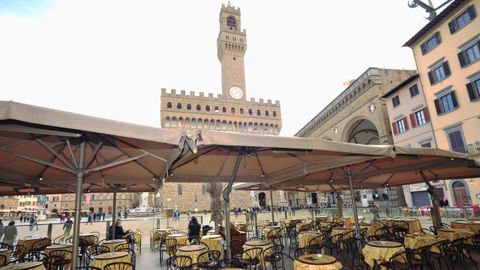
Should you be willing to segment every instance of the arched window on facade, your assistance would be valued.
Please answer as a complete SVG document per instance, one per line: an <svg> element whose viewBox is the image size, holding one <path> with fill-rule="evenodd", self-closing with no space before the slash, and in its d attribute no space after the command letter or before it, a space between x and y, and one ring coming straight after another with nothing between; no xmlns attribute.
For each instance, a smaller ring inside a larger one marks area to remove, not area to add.
<svg viewBox="0 0 480 270"><path fill-rule="evenodd" d="M222 107L222 112L225 113L226 113L226 107Z"/></svg>
<svg viewBox="0 0 480 270"><path fill-rule="evenodd" d="M201 105L197 104L196 106L196 110L199 111L201 111Z"/></svg>
<svg viewBox="0 0 480 270"><path fill-rule="evenodd" d="M187 104L187 110L191 110L192 109L192 105L191 104Z"/></svg>
<svg viewBox="0 0 480 270"><path fill-rule="evenodd" d="M206 105L206 111L209 112L210 110L210 105Z"/></svg>
<svg viewBox="0 0 480 270"><path fill-rule="evenodd" d="M214 112L218 113L219 111L219 107L217 106L214 107Z"/></svg>
<svg viewBox="0 0 480 270"><path fill-rule="evenodd" d="M252 109L249 109L248 112L249 115L252 115L253 113Z"/></svg>
<svg viewBox="0 0 480 270"><path fill-rule="evenodd" d="M276 111L273 111L272 113L273 117L277 117L277 115Z"/></svg>
<svg viewBox="0 0 480 270"><path fill-rule="evenodd" d="M170 109L172 108L172 103L171 102L167 102L167 108Z"/></svg>
<svg viewBox="0 0 480 270"><path fill-rule="evenodd" d="M240 108L240 114L243 115L244 115L244 109L242 108Z"/></svg>
<svg viewBox="0 0 480 270"><path fill-rule="evenodd" d="M235 114L235 108L233 106L231 109L231 114Z"/></svg>
<svg viewBox="0 0 480 270"><path fill-rule="evenodd" d="M269 116L269 111L265 110L265 116L269 117L267 116Z"/></svg>
<svg viewBox="0 0 480 270"><path fill-rule="evenodd" d="M182 104L181 103L177 103L177 109L182 109Z"/></svg>
<svg viewBox="0 0 480 270"><path fill-rule="evenodd" d="M257 116L260 116L261 115L261 111L259 110L257 110Z"/></svg>

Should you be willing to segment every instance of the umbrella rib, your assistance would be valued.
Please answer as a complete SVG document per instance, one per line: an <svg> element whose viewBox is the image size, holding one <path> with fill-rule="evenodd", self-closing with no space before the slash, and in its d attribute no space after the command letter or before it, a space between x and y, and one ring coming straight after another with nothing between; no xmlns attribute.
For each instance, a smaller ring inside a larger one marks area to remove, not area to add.
<svg viewBox="0 0 480 270"><path fill-rule="evenodd" d="M54 149L39 138L35 138L35 141L43 147L52 154L65 165L71 169L73 171L75 171L76 168L62 156L58 153Z"/></svg>
<svg viewBox="0 0 480 270"><path fill-rule="evenodd" d="M37 176L38 178L43 177L43 175L49 167L50 166L45 166L42 170ZM56 156L53 156L52 160L49 162L53 163L55 160ZM60 149L60 152L64 150L63 149L66 147L64 145L62 149Z"/></svg>
<svg viewBox="0 0 480 270"><path fill-rule="evenodd" d="M85 168L88 168L93 161L96 160L96 157L99 152L103 147L103 142L99 142L94 148L92 154L90 158L90 160L87 160L89 161L85 163ZM90 143L88 144L91 146L93 146Z"/></svg>
<svg viewBox="0 0 480 270"><path fill-rule="evenodd" d="M77 164L75 156L71 147L70 140L66 139L66 143L70 154L72 159L72 161L75 167L78 168L78 164Z"/></svg>
<svg viewBox="0 0 480 270"><path fill-rule="evenodd" d="M148 155L144 153L144 154L139 155L125 159L114 162L103 164L105 165L100 165L87 170L84 172L87 174L93 171L97 171L105 169L116 166L134 161L143 157L147 156Z"/></svg>
<svg viewBox="0 0 480 270"><path fill-rule="evenodd" d="M215 146L214 146L202 153L198 152L191 157L187 157L186 159L179 163L178 163L180 160L182 155L179 155L179 156L176 160L172 162L172 164L171 168L176 169L181 167L199 158L203 155L207 154L217 149L219 147ZM183 153L183 150L182 151Z"/></svg>
<svg viewBox="0 0 480 270"><path fill-rule="evenodd" d="M265 176L265 172L262 165L257 152L255 152L255 157L256 155L257 162L260 168L262 175Z"/></svg>
<svg viewBox="0 0 480 270"><path fill-rule="evenodd" d="M69 168L51 163L46 161L41 160L31 157L25 155L7 151L14 155L18 157L38 163L41 163L39 164L50 166L63 171L69 172L73 174L76 174L75 170L72 170Z"/></svg>

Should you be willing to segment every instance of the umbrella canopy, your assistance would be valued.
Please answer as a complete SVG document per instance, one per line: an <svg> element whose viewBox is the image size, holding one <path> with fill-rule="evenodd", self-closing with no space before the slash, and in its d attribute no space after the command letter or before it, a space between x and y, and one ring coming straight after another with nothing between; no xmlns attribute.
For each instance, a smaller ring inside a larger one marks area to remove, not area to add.
<svg viewBox="0 0 480 270"><path fill-rule="evenodd" d="M80 161L80 143L85 142L84 156L85 172L83 189L92 192L109 192L115 190L125 192L143 192L153 191L160 185L169 165L181 152L185 138L180 130L168 130L125 123L39 107L12 102L0 101L0 195L64 193L75 191L77 179L76 170Z"/></svg>
<svg viewBox="0 0 480 270"><path fill-rule="evenodd" d="M265 182L272 183L303 176L311 172L322 171L329 169L363 162L387 156L394 157L393 147L386 145L372 146L335 142L320 139L298 138L262 135L253 135L227 132L203 131L196 137L198 151L179 160L172 166L167 182L230 182L238 155L243 155L241 163L236 174L236 182Z"/></svg>
<svg viewBox="0 0 480 270"><path fill-rule="evenodd" d="M394 146L395 157L386 157L374 159L348 166L355 175L352 183L354 188L364 188L386 186L394 186L419 183L429 180L439 180L461 178L470 178L480 176L480 169L473 159L469 158L466 154L431 148L415 148ZM264 181L272 187L276 189L280 189L298 186L302 187L308 190L317 190L328 189L330 183L340 187L347 187L342 189L348 189L348 179L346 179L344 168L338 166L338 168L314 172L310 172L302 176L287 180L273 181Z"/></svg>

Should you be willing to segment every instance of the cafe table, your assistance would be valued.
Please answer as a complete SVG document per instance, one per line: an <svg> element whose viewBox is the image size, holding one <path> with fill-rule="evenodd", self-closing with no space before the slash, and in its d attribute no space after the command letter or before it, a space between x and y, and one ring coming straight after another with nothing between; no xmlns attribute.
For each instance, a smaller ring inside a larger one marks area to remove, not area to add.
<svg viewBox="0 0 480 270"><path fill-rule="evenodd" d="M189 243L188 238L186 234L181 234L181 233L179 234L171 234L167 236L167 238L171 238L176 239L177 246L178 245L187 245Z"/></svg>
<svg viewBox="0 0 480 270"><path fill-rule="evenodd" d="M338 270L342 268L342 263L338 262L336 258L332 256L323 254L306 254L308 255L303 255L297 258L294 262L294 270Z"/></svg>
<svg viewBox="0 0 480 270"><path fill-rule="evenodd" d="M272 247L272 246L271 242L264 240L250 240L252 241L248 241L243 245L243 249L244 251L252 248L260 248L262 249L262 253L260 254L251 254L254 256L258 256L260 257L261 265L265 265L265 262L263 256L263 251L267 249L268 248Z"/></svg>
<svg viewBox="0 0 480 270"><path fill-rule="evenodd" d="M276 236L274 235L270 235L270 232L275 229L282 229L281 228L281 226L266 226L263 231L265 239L269 239L270 241L271 236ZM279 234L280 232L279 230L274 234Z"/></svg>
<svg viewBox="0 0 480 270"><path fill-rule="evenodd" d="M19 239L17 243L18 245L22 245L26 247L28 252L29 251L32 250L33 244L39 240L46 239L48 239L48 237L40 236L33 236L29 237L25 237L24 239Z"/></svg>
<svg viewBox="0 0 480 270"><path fill-rule="evenodd" d="M64 254L67 255L63 258L70 261L72 260L72 247L74 246L67 244L54 244L47 247L46 248L44 252L47 256L50 256L51 252L54 251L69 251ZM67 264L63 267L66 269L70 268L69 267L69 263L67 266Z"/></svg>
<svg viewBox="0 0 480 270"><path fill-rule="evenodd" d="M365 262L373 269L375 261L379 264L384 263L389 261L391 257L392 257L398 253L405 251L405 249L401 243L390 241L369 241L365 246L362 251L365 258Z"/></svg>
<svg viewBox="0 0 480 270"><path fill-rule="evenodd" d="M223 254L223 250L222 241L223 239L221 235L217 234L214 234L210 235L206 235L201 237L201 242L206 244L208 246L209 250L217 250L221 252L221 254Z"/></svg>
<svg viewBox="0 0 480 270"><path fill-rule="evenodd" d="M355 230L351 228L339 227L333 227L331 233L332 240L335 244L338 238L334 236L340 235L342 234L345 239L354 237ZM342 247L343 249L343 245L342 243Z"/></svg>
<svg viewBox="0 0 480 270"><path fill-rule="evenodd" d="M427 246L435 244L447 239L443 237L421 233L415 233L411 234L406 234L404 238L404 246L407 248L414 249L418 249ZM433 252L440 253L438 246L432 246L431 251Z"/></svg>
<svg viewBox="0 0 480 270"><path fill-rule="evenodd" d="M438 229L437 234L439 236L447 239L451 241L458 240L456 239L462 238L466 238L470 237L474 235L474 233L468 229L455 229L451 228L453 229Z"/></svg>
<svg viewBox="0 0 480 270"><path fill-rule="evenodd" d="M126 240L124 239L115 239L113 240L105 240L100 243L101 246L104 246L109 248L110 252L114 252L117 247L128 248L128 244Z"/></svg>
<svg viewBox="0 0 480 270"><path fill-rule="evenodd" d="M90 262L90 265L101 269L104 269L105 266L111 263L120 262L124 262L131 263L131 256L132 255L127 252L108 252L110 253L105 253L97 255L96 254Z"/></svg>
<svg viewBox="0 0 480 270"><path fill-rule="evenodd" d="M322 233L317 231L305 231L298 234L298 242L299 248L304 248L308 246L309 246L311 240L314 238L322 235ZM319 242L324 239L323 238L318 240L321 240L314 244L322 244Z"/></svg>
<svg viewBox="0 0 480 270"><path fill-rule="evenodd" d="M457 229L467 229L473 232L474 233L479 233L480 231L480 221L453 221L455 222L451 222L451 224L452 228Z"/></svg>
<svg viewBox="0 0 480 270"><path fill-rule="evenodd" d="M189 245L185 246L182 246L177 249L176 255L179 256L186 256L191 258L192 260L192 264L196 264L198 260L199 255L203 253L208 251L208 248L203 245Z"/></svg>
<svg viewBox="0 0 480 270"><path fill-rule="evenodd" d="M367 232L367 236L371 236L375 234L375 232L383 226L382 224L384 224L389 227L392 227L396 221L402 221L408 224L409 228L409 233L418 233L422 232L422 227L420 222L418 219L410 218L394 219L390 218L387 218L383 219L373 220L371 225Z"/></svg>
<svg viewBox="0 0 480 270"><path fill-rule="evenodd" d="M6 266L0 267L0 270L46 270L42 262L38 261L36 262L26 262L22 263L12 264Z"/></svg>
<svg viewBox="0 0 480 270"><path fill-rule="evenodd" d="M169 230L164 228L157 228L150 231L150 241L151 249L158 247L160 243L160 238L164 238L169 234Z"/></svg>
<svg viewBox="0 0 480 270"><path fill-rule="evenodd" d="M313 224L309 223L306 223L302 222L301 223L297 223L295 226L296 231L299 232L303 229L305 228L303 227L309 227Z"/></svg>

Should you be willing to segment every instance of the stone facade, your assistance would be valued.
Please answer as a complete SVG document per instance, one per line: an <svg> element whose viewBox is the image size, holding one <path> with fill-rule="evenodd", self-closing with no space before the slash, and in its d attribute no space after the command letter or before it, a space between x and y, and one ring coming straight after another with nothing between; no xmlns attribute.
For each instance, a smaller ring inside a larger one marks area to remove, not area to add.
<svg viewBox="0 0 480 270"><path fill-rule="evenodd" d="M102 212L111 213L113 206L113 193L91 193L89 194L83 194L82 203L82 209L80 210L86 211L93 207L94 212ZM52 194L47 196L47 200L45 206L46 210L51 212L70 211L74 211L75 199L75 194ZM122 209L123 211L126 207L128 209L140 206L139 205L139 195L135 193L117 193L117 209Z"/></svg>
<svg viewBox="0 0 480 270"><path fill-rule="evenodd" d="M296 136L302 137L319 138L330 140L363 144L392 144L393 142L386 104L382 97L385 93L404 81L416 72L412 70L399 70L391 69L369 68L355 80L328 105L298 132ZM402 188L393 188L390 190L382 188L376 190L378 194L389 193L389 196L391 205L404 205L402 192ZM371 200L373 192L372 190L356 191L355 197L359 199L361 195L367 193L367 198ZM336 199L332 193L321 195L327 203L335 203ZM351 198L349 192L345 192L344 202L349 203ZM309 194L310 198L303 199L305 202L312 201L312 196L317 196L317 202L319 200L317 195Z"/></svg>
<svg viewBox="0 0 480 270"><path fill-rule="evenodd" d="M217 55L221 65L222 93L218 94L180 90L161 90L161 106L160 115L162 128L182 128L192 131L204 129L267 135L279 135L282 126L280 102L262 99L247 98L246 89L244 63L244 57L247 47L246 31L241 28L241 13L239 8L224 4L221 8L219 17L220 29L217 41ZM182 211L203 211L210 208L210 196L207 190L206 183L164 183L160 193L157 205L163 208L170 208ZM261 192L232 191L231 196L231 207L247 208L260 204L258 199ZM264 207L270 205L269 192L265 192L266 196ZM279 204L280 194L275 192L274 198Z"/></svg>
<svg viewBox="0 0 480 270"><path fill-rule="evenodd" d="M1 197L0 198L0 210L17 210L19 205L19 200L13 196L3 196Z"/></svg>
<svg viewBox="0 0 480 270"><path fill-rule="evenodd" d="M431 120L434 137L438 148L461 152L465 152L477 157L480 155L480 61L480 39L479 35L480 23L480 2L476 0L456 0L451 3L440 13L403 45L412 49L420 78ZM445 196L451 205L463 205L480 204L480 182L478 177L472 179L462 179L448 180L444 182Z"/></svg>

